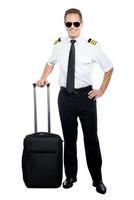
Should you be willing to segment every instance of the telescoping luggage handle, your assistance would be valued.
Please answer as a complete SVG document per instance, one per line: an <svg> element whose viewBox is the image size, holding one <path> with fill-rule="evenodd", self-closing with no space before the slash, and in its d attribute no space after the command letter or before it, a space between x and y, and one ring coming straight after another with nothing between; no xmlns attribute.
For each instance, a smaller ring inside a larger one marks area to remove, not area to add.
<svg viewBox="0 0 134 200"><path fill-rule="evenodd" d="M51 133L51 129L50 118L50 83L48 83L46 84L47 88L47 107L48 121L48 133ZM36 85L37 87L36 83L33 83L34 95L34 130L36 134L37 132L37 107L36 92Z"/></svg>

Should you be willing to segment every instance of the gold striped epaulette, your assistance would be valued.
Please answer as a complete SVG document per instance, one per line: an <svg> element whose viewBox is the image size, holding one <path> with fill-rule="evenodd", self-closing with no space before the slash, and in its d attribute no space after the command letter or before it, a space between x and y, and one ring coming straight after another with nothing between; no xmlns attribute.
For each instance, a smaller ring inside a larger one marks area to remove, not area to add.
<svg viewBox="0 0 134 200"><path fill-rule="evenodd" d="M61 38L59 38L54 42L54 46L55 45L61 41Z"/></svg>
<svg viewBox="0 0 134 200"><path fill-rule="evenodd" d="M88 41L89 43L95 46L97 43L97 41L90 38Z"/></svg>

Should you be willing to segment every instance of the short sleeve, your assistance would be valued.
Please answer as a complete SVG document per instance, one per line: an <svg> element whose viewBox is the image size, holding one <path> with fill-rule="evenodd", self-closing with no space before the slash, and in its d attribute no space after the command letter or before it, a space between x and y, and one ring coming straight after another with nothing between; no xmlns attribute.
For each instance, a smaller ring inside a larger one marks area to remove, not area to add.
<svg viewBox="0 0 134 200"><path fill-rule="evenodd" d="M47 63L53 67L54 67L57 62L57 50L56 45L54 45L52 53L50 57L49 58Z"/></svg>
<svg viewBox="0 0 134 200"><path fill-rule="evenodd" d="M111 61L104 52L101 48L99 44L97 43L94 50L94 57L93 61L98 64L99 64L99 65L102 69L105 73L106 72L110 70L113 66L112 62Z"/></svg>

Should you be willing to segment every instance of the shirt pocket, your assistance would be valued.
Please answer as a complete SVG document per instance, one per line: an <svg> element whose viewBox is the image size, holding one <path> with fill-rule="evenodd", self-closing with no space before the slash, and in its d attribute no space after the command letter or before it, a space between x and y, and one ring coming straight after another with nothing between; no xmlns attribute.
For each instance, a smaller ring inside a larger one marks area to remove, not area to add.
<svg viewBox="0 0 134 200"><path fill-rule="evenodd" d="M65 54L61 54L60 56L59 54L58 60L60 67L65 68L67 67L68 63L68 56Z"/></svg>
<svg viewBox="0 0 134 200"><path fill-rule="evenodd" d="M79 62L83 65L88 65L92 64L92 59L89 57L90 58L86 57L81 57L80 59L79 57Z"/></svg>
<svg viewBox="0 0 134 200"><path fill-rule="evenodd" d="M79 68L82 74L86 74L87 72L87 76L89 72L90 74L92 70L92 61L90 57L89 58L85 57L81 57L80 59L79 57L78 64Z"/></svg>

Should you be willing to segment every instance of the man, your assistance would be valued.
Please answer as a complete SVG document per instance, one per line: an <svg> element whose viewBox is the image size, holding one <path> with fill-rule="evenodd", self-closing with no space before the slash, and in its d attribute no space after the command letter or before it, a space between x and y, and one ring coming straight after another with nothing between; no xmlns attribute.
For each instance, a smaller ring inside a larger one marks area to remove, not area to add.
<svg viewBox="0 0 134 200"><path fill-rule="evenodd" d="M79 9L70 9L65 12L64 21L68 36L64 39L59 38L55 43L52 54L45 67L43 73L41 77L37 82L38 87L44 86L47 82L47 78L54 68L55 65L58 61L60 68L60 75L59 79L60 89L58 100L59 111L63 133L64 139L64 160L66 179L63 183L63 188L69 188L73 186L73 183L77 181L77 150L76 146L77 136L77 125L78 127L77 118L79 117L81 123L84 136L84 141L86 156L87 163L93 182L93 186L96 186L96 191L102 194L106 193L106 188L104 184L103 185L101 170L102 161L99 143L97 133L97 122L96 103L96 99L103 95L109 83L113 70L112 64L111 62L101 49L97 41L90 39L86 39L80 35L83 24L82 15ZM98 63L104 72L104 77L101 85L99 89L92 89L92 79L91 75L93 67L93 63Z"/></svg>

